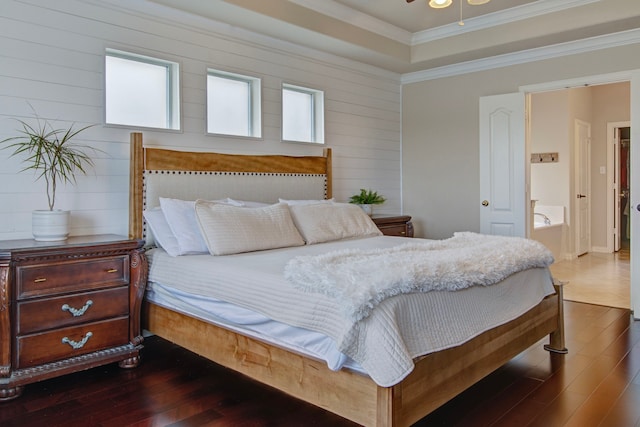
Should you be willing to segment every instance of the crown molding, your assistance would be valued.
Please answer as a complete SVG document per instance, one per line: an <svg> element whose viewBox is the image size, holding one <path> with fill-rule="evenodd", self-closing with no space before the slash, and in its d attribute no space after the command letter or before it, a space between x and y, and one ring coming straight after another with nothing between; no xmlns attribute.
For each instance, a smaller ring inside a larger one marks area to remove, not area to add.
<svg viewBox="0 0 640 427"><path fill-rule="evenodd" d="M602 0L548 0L544 1L538 1L509 9L480 16L474 18L464 19L464 26L460 26L457 22L443 26L414 33L411 42L412 46L466 33L485 29L500 25L506 24L535 17L601 1Z"/></svg>
<svg viewBox="0 0 640 427"><path fill-rule="evenodd" d="M465 74L549 59L627 45L640 43L640 28L606 35L588 38L577 41L563 43L501 55L421 71L403 74L401 78L401 83L406 84Z"/></svg>
<svg viewBox="0 0 640 427"><path fill-rule="evenodd" d="M330 17L356 26L360 28L390 39L407 45L411 45L413 37L413 33L376 18L368 14L361 12L332 0L289 0L290 2L322 14Z"/></svg>
<svg viewBox="0 0 640 427"><path fill-rule="evenodd" d="M399 82L401 74L379 67L311 48L235 26L224 22L182 11L147 0L84 0L98 7L108 8L127 13L137 13L147 18L165 24L197 31L201 33L252 46L257 46L261 49L274 51L282 54L303 57L310 61L325 64L337 68L343 68L355 72L359 72L385 79L390 79Z"/></svg>
<svg viewBox="0 0 640 427"><path fill-rule="evenodd" d="M460 26L457 22L426 30L413 33L332 0L289 0L290 2L330 17L356 26L360 28L408 45L413 46L452 36L489 28L496 26L560 11L601 1L602 0L547 0L530 3L509 9L463 20L465 26Z"/></svg>

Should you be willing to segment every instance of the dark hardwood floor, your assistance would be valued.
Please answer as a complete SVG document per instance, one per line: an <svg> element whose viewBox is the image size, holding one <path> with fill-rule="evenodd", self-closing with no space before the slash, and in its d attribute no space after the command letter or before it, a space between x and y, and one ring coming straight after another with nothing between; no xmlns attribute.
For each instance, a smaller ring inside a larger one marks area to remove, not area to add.
<svg viewBox="0 0 640 427"><path fill-rule="evenodd" d="M351 422L256 383L156 337L146 339L143 363L134 370L122 370L115 364L29 385L20 398L0 404L0 426L156 426L354 426ZM549 355L538 343L465 392L419 422L417 426L635 426L640 422L640 323L632 321L628 310L566 301L565 306L568 355Z"/></svg>

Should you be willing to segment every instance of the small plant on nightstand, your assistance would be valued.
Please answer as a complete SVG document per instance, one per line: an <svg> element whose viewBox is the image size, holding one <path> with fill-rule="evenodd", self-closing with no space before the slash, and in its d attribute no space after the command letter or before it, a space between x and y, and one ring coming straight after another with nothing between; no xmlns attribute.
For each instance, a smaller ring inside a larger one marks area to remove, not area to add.
<svg viewBox="0 0 640 427"><path fill-rule="evenodd" d="M354 204L358 204L368 215L372 215L372 205L381 204L387 200L381 195L380 195L375 191L364 189L360 189L360 193L354 195L350 197L349 202Z"/></svg>
<svg viewBox="0 0 640 427"><path fill-rule="evenodd" d="M17 131L22 135L1 140L0 144L9 143L2 149L13 149L11 156L21 155L27 157L22 160L26 165L21 171L33 170L36 174L36 180L45 178L49 210L33 210L33 233L36 240L51 241L67 239L68 233L68 223L69 211L54 209L58 184L76 183L76 173L86 174L86 167L95 165L86 150L99 151L90 147L71 143L71 139L83 131L95 125L86 126L79 129L74 129L73 125L65 129L56 129L50 122L35 115L36 123L32 125L24 121L16 119L21 125L22 129Z"/></svg>

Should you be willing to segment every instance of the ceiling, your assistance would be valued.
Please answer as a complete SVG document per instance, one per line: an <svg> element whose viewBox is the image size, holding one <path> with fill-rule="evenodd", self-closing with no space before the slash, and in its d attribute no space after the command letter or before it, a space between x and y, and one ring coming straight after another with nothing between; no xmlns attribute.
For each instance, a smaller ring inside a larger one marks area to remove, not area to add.
<svg viewBox="0 0 640 427"><path fill-rule="evenodd" d="M159 4L282 40L313 48L399 73L417 72L561 43L566 43L640 28L640 0L492 0L487 4L476 6L467 5L466 0L453 0L453 5L445 9L431 9L425 0L416 0L410 4L402 0L150 0Z"/></svg>

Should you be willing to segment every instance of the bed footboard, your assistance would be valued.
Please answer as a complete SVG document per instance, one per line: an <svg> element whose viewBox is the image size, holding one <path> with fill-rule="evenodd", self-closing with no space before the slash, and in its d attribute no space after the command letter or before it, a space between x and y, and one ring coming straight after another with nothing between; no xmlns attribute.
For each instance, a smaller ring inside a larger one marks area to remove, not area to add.
<svg viewBox="0 0 640 427"><path fill-rule="evenodd" d="M402 382L392 387L380 387L367 377L345 370L336 372L329 370L325 363L243 335L145 301L143 313L143 327L149 331L211 360L284 392L365 426L410 426L507 362L512 358L549 334L556 334L561 320L559 316L559 293L548 297L526 313L510 322L490 330L460 346L427 355L416 360L415 369Z"/></svg>

